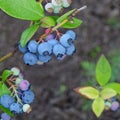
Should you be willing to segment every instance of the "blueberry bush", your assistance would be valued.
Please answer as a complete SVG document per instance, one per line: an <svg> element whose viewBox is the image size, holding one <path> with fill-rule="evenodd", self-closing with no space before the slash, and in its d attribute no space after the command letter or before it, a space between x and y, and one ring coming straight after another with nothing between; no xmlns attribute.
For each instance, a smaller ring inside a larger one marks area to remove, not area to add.
<svg viewBox="0 0 120 120"><path fill-rule="evenodd" d="M24 63L30 66L36 65L42 65L50 61L54 56L58 60L63 60L65 57L73 55L77 49L74 44L76 41L76 32L71 29L79 27L83 21L75 17L80 11L86 9L86 5L80 8L76 8L69 11L67 9L71 5L73 1L69 0L23 0L0 0L0 9L8 15L14 18L30 21L29 27L24 30L21 35L20 40L17 44L17 48L15 50L0 58L0 62L2 62L14 55L15 53L20 51L23 55L23 59ZM28 80L24 79L24 76L16 66L12 68L3 70L1 75L0 90L0 107L3 112L5 112L1 114L1 120L11 120L10 116L14 116L18 114L26 113L30 113L32 110L31 104L34 100L35 96L33 91L31 89L31 85ZM118 110L119 106L119 102L120 84L114 81L114 82L109 81L112 73L110 65L104 55L102 55L99 60L96 67L96 84L92 84L92 86L87 86L73 89L78 93L90 99L92 105L92 109L96 116L100 118L100 116L104 110L110 110L114 111ZM99 46L89 54L94 58L101 49ZM36 38L33 37L41 27L45 34L41 34ZM60 91L62 93L68 88L65 86L61 86ZM113 25L114 23L109 20L108 23ZM95 67L94 63L90 68ZM115 22L118 24L115 26L119 26L119 22ZM64 33L61 28L66 30ZM65 9L66 11L68 12L64 13Z"/></svg>

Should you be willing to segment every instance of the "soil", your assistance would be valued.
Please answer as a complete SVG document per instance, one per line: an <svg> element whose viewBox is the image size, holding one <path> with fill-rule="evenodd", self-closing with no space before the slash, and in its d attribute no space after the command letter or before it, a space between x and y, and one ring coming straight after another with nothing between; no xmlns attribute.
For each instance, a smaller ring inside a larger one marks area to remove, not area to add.
<svg viewBox="0 0 120 120"><path fill-rule="evenodd" d="M82 85L82 84L86 79L87 76L82 75L83 70L80 65L81 61L88 60L96 62L99 57L102 53L106 55L106 58L109 51L114 50L114 49L119 50L120 40L120 27L114 27L108 24L108 19L114 17L119 19L120 15L120 0L75 0L70 8L70 9L82 7L83 5L87 5L89 7L76 16L84 21L82 25L78 28L73 30L77 33L77 39L75 43L77 51L73 56L67 57L62 61L58 61L54 59L50 62L42 66L34 65L36 66L28 66L24 64L22 58L22 53L18 52L12 57L4 62L0 63L0 71L6 68L10 68L17 65L20 69L24 72L25 76L31 83L36 96L35 102L32 105L32 112L29 114L21 115L14 118L14 120L55 120L120 120L120 109L116 112L107 111L103 113L99 119L95 117L92 111L86 111L82 110L82 104L83 100L82 97L74 92L73 89ZM17 44L20 38L22 32L29 24L29 22L20 20L7 16L4 12L0 11L0 57L6 54L14 49L15 44ZM89 54L92 49L96 47L96 46L100 46L102 50L97 56L93 58ZM37 37L43 33L41 29L33 38ZM64 85L67 89L63 93L60 89ZM66 30L61 30L64 31Z"/></svg>

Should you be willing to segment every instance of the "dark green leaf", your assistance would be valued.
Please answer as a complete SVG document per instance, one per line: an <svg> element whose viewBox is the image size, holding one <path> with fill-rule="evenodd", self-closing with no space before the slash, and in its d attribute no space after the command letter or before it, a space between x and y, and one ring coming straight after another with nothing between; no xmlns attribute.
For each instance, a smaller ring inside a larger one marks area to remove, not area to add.
<svg viewBox="0 0 120 120"><path fill-rule="evenodd" d="M102 55L99 60L96 67L96 77L97 81L100 85L104 85L110 80L111 74L111 69L110 65L108 61L105 57L106 56Z"/></svg>
<svg viewBox="0 0 120 120"><path fill-rule="evenodd" d="M76 9L74 9L66 13L57 19L57 22L58 24L65 20L67 17L68 19L68 15L69 16L74 12L75 12Z"/></svg>
<svg viewBox="0 0 120 120"><path fill-rule="evenodd" d="M42 6L39 2L39 4L34 0L0 0L0 7L4 12L13 17L26 20L39 20L43 17L44 17L43 7L42 9L41 5Z"/></svg>
<svg viewBox="0 0 120 120"><path fill-rule="evenodd" d="M12 114L10 110L6 108L5 108L1 105L0 104L0 109L4 112L11 116L12 117L15 115L13 114Z"/></svg>
<svg viewBox="0 0 120 120"><path fill-rule="evenodd" d="M119 94L120 94L120 83L113 82L108 84L104 87L106 88L110 88L114 90Z"/></svg>
<svg viewBox="0 0 120 120"><path fill-rule="evenodd" d="M22 34L20 39L20 43L22 47L26 47L25 46L27 43L35 33L38 29L39 27L39 25L33 25L31 26L25 30Z"/></svg>
<svg viewBox="0 0 120 120"><path fill-rule="evenodd" d="M48 28L56 25L56 22L55 21L52 17L46 16L43 18L42 18L40 22L41 22L40 26L46 28Z"/></svg>
<svg viewBox="0 0 120 120"><path fill-rule="evenodd" d="M82 20L75 18L73 18L72 21L69 21L62 26L60 27L65 28L71 28L69 29L74 28L75 28L79 27L82 23Z"/></svg>
<svg viewBox="0 0 120 120"><path fill-rule="evenodd" d="M2 81L4 82L9 76L13 74L13 72L9 70L4 70L2 74Z"/></svg>
<svg viewBox="0 0 120 120"><path fill-rule="evenodd" d="M8 88L4 83L0 82L0 96L1 96L5 94L11 94L10 90Z"/></svg>

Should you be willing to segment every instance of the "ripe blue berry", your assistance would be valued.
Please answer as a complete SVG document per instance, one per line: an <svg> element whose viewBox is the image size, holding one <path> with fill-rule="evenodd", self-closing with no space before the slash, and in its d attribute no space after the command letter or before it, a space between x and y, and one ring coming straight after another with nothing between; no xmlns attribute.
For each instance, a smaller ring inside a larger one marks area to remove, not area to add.
<svg viewBox="0 0 120 120"><path fill-rule="evenodd" d="M38 44L35 40L31 40L28 44L28 50L33 53L36 53L37 51Z"/></svg>
<svg viewBox="0 0 120 120"><path fill-rule="evenodd" d="M57 44L59 42L55 39L51 39L47 42L53 46Z"/></svg>
<svg viewBox="0 0 120 120"><path fill-rule="evenodd" d="M6 113L2 113L1 115L1 119L4 120L11 120L11 117Z"/></svg>
<svg viewBox="0 0 120 120"><path fill-rule="evenodd" d="M65 47L69 47L72 43L73 45L73 40L69 34L65 34L60 37L60 43Z"/></svg>
<svg viewBox="0 0 120 120"><path fill-rule="evenodd" d="M38 60L36 55L32 53L28 52L24 54L23 59L25 63L26 64L31 65L35 65L36 64Z"/></svg>
<svg viewBox="0 0 120 120"><path fill-rule="evenodd" d="M28 51L27 46L23 47L19 44L18 47L19 51L23 52L21 53L26 53Z"/></svg>
<svg viewBox="0 0 120 120"><path fill-rule="evenodd" d="M33 92L30 90L28 91L23 92L23 94L22 99L23 103L29 104L33 102L35 96Z"/></svg>
<svg viewBox="0 0 120 120"><path fill-rule="evenodd" d="M65 33L68 34L71 36L72 40L75 40L76 38L76 34L73 30L69 30Z"/></svg>
<svg viewBox="0 0 120 120"><path fill-rule="evenodd" d="M10 96L8 95L5 95L1 96L1 97L0 101L2 102L0 102L2 106L6 107L4 108L9 108L12 103L14 103L14 99Z"/></svg>
<svg viewBox="0 0 120 120"><path fill-rule="evenodd" d="M39 60L44 63L49 62L52 58L52 56L48 55L47 56L43 56L39 55Z"/></svg>
<svg viewBox="0 0 120 120"><path fill-rule="evenodd" d="M14 103L10 105L10 111L16 114L22 113L23 112L22 109L22 105L19 103Z"/></svg>
<svg viewBox="0 0 120 120"><path fill-rule="evenodd" d="M52 45L47 42L42 42L44 43L39 44L38 49L38 53L43 56L51 55L52 53Z"/></svg>
<svg viewBox="0 0 120 120"><path fill-rule="evenodd" d="M53 48L53 52L57 58L57 59L61 59L65 54L66 51L64 47L60 44L56 44Z"/></svg>
<svg viewBox="0 0 120 120"><path fill-rule="evenodd" d="M25 80L22 80L19 85L19 88L23 91L25 91L29 89L30 85L29 81Z"/></svg>
<svg viewBox="0 0 120 120"><path fill-rule="evenodd" d="M113 111L116 111L119 107L120 106L119 102L115 101L114 102L113 101L110 109Z"/></svg>
<svg viewBox="0 0 120 120"><path fill-rule="evenodd" d="M72 55L76 50L75 46L72 44L72 45L66 48L66 55Z"/></svg>
<svg viewBox="0 0 120 120"><path fill-rule="evenodd" d="M50 39L54 39L54 34L48 34L50 35L46 36L45 40L46 38L46 41L52 40Z"/></svg>

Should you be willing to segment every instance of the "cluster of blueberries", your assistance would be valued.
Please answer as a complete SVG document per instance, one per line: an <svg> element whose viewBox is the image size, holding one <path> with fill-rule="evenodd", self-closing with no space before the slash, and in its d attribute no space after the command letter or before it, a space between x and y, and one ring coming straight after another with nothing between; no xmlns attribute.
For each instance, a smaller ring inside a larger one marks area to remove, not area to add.
<svg viewBox="0 0 120 120"><path fill-rule="evenodd" d="M109 100L105 102L105 109L108 110L117 111L120 107L120 105L119 100L118 100L114 97Z"/></svg>
<svg viewBox="0 0 120 120"><path fill-rule="evenodd" d="M43 63L49 62L52 58L53 53L58 60L63 60L67 55L69 56L73 54L76 50L76 49L73 43L74 43L74 42L76 38L76 33L74 31L70 30L69 29L66 33L60 36L59 40L57 40L53 34L49 34L45 39L45 41L39 44L36 40L30 40L26 46L23 48L19 43L19 50L23 53L24 53L23 59L25 63L25 64L32 65Z"/></svg>
<svg viewBox="0 0 120 120"><path fill-rule="evenodd" d="M34 96L35 98L34 92L30 89L30 85L29 81L25 80L24 81L23 75L18 68L14 67L10 70L13 72L12 78L14 78L10 80L10 81L14 87L12 89L12 86L8 86L11 88L11 95L7 94L2 95L0 98L0 105L1 105L5 108L9 109L13 114L20 114L26 112L24 113L29 113L31 111L31 107L30 105L34 100ZM11 120L9 115L6 114L6 113L2 113L4 114L1 114L1 119L4 120Z"/></svg>
<svg viewBox="0 0 120 120"><path fill-rule="evenodd" d="M45 10L49 12L50 13L61 13L63 10L63 8L66 8L70 6L72 2L71 0L51 0L51 2L46 4L45 6Z"/></svg>

